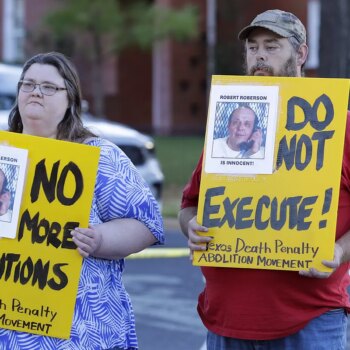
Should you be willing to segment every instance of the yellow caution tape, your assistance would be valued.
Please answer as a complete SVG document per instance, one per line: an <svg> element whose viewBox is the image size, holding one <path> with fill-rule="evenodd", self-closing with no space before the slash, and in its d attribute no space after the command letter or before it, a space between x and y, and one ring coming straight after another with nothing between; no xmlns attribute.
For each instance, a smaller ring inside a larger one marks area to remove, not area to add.
<svg viewBox="0 0 350 350"><path fill-rule="evenodd" d="M173 258L184 257L189 256L190 250L189 252L189 248L148 248L142 251L131 255L126 258L129 259L135 259L154 258Z"/></svg>

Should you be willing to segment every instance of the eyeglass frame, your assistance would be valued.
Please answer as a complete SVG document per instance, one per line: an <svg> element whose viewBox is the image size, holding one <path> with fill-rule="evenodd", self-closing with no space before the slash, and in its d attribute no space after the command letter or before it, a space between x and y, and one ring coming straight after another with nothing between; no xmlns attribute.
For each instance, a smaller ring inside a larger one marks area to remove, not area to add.
<svg viewBox="0 0 350 350"><path fill-rule="evenodd" d="M67 90L67 88L59 87L54 84L45 82L41 83L36 83L32 82L29 80L21 80L17 83L20 84L19 88L22 92L29 93L33 92L36 88L38 86L41 93L46 96L52 96L56 94L59 91ZM55 90L55 92L51 95L45 94L41 89L41 85L43 85L44 84L49 85L53 87ZM22 86L24 82L27 82L33 84L33 89L30 91L25 91L21 89Z"/></svg>

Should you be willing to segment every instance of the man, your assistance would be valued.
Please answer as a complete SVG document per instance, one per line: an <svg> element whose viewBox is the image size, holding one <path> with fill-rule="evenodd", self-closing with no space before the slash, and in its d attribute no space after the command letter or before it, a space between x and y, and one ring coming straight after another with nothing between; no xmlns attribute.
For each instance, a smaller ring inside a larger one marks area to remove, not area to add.
<svg viewBox="0 0 350 350"><path fill-rule="evenodd" d="M232 113L228 121L228 136L223 138L218 138L213 141L213 148L212 155L213 157L236 158L264 158L264 147L262 147L262 131L260 127L258 118L253 110L248 106L243 105L235 109Z"/></svg>
<svg viewBox="0 0 350 350"><path fill-rule="evenodd" d="M348 113L341 181L334 257L332 261L326 261L322 263L332 269L330 273L320 272L314 269L299 272L289 271L205 267L201 268L206 280L205 290L199 295L198 312L208 330L207 345L209 350L226 349L296 349L300 350L345 349L346 340L347 314L350 310L349 297L346 290L349 283L350 237L350 117ZM246 67L248 75L293 76L300 77L307 57L306 31L299 19L292 14L277 10L269 10L259 15L239 33L239 38L245 41ZM199 236L195 231L206 232L206 228L198 224L196 218L202 162L201 158L184 191L179 219L182 230L188 238L190 250L205 250L205 244L212 238Z"/></svg>
<svg viewBox="0 0 350 350"><path fill-rule="evenodd" d="M11 197L10 193L7 189L7 180L5 174L1 168L0 171L0 221L7 221L7 222L11 221L12 213L13 212L9 209L10 205Z"/></svg>

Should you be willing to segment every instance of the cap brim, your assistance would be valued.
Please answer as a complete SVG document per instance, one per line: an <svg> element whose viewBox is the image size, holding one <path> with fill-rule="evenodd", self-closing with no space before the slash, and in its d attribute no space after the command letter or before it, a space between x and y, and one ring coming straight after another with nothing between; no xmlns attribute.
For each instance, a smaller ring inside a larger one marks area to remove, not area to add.
<svg viewBox="0 0 350 350"><path fill-rule="evenodd" d="M240 40L244 40L247 39L251 31L257 28L264 28L269 30L283 37L287 38L292 36L292 34L285 30L281 28L275 26L260 24L258 25L250 25L244 28L239 32L238 37Z"/></svg>

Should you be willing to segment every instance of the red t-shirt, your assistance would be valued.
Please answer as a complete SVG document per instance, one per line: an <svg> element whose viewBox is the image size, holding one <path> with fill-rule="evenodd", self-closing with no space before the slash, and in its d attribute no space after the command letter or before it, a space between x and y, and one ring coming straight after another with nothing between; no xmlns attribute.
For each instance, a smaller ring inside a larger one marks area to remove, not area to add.
<svg viewBox="0 0 350 350"><path fill-rule="evenodd" d="M308 321L333 308L345 307L350 311L349 297L347 291L347 287L349 283L349 263L344 263L327 279L308 278L300 276L298 272L290 271L266 270L211 267L201 267L206 283L204 290L199 296L198 311L203 323L210 331L223 336L245 339L265 340L288 336L303 328ZM348 113L341 180L336 235L337 239L350 230L350 113ZM202 166L203 153L183 193L182 208L198 205L199 190Z"/></svg>

